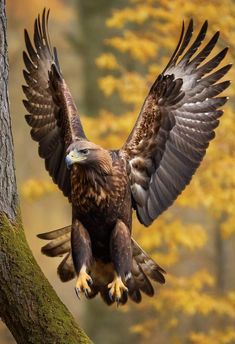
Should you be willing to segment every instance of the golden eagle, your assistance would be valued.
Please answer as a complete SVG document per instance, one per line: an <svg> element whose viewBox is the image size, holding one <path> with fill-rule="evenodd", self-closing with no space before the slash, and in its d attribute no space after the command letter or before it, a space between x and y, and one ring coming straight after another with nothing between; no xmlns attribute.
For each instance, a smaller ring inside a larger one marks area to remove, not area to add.
<svg viewBox="0 0 235 344"><path fill-rule="evenodd" d="M167 66L154 82L145 100L135 125L123 147L118 150L107 150L88 140L84 132L76 106L61 72L56 49L51 47L48 31L48 23L49 11L45 11L35 20L33 46L26 30L25 37L27 52L22 53L26 69L24 75L27 86L22 86L27 99L23 101L27 110L26 121L32 127L31 136L39 145L39 156L45 160L45 166L53 180L72 204L72 225L61 229L38 235L43 239L51 240L41 251L49 256L58 256L67 254L57 269L62 282L77 277L75 289L77 293L84 292L88 299L99 293L107 304L111 304L115 301L122 304L126 303L128 296L137 303L141 301L141 291L152 297L154 291L150 279L164 284L164 270L149 257L131 237L132 217L133 209L142 225L148 226L165 210L170 206L190 181L203 158L210 141L215 137L214 129L219 125L219 118L224 112L217 109L226 103L227 97L217 96L229 86L229 81L218 82L228 71L232 65L217 68L227 53L227 47L209 60L208 57L215 46L219 37L218 31L200 51L196 53L204 40L208 25L207 20L203 25L195 40L191 43L194 23L191 19L186 31L183 26L179 42Z"/></svg>

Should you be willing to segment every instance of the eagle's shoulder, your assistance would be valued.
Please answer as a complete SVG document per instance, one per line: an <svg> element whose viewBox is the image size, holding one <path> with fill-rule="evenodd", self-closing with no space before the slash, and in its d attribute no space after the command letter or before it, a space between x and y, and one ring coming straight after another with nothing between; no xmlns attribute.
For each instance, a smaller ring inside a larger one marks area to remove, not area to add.
<svg viewBox="0 0 235 344"><path fill-rule="evenodd" d="M110 155L112 159L113 163L119 161L121 157L120 155L120 151L118 150L116 150L112 149L114 150L109 150Z"/></svg>
<svg viewBox="0 0 235 344"><path fill-rule="evenodd" d="M122 151L120 150L111 150L109 151L112 159L113 172L115 175L115 171L117 172L120 177L120 174L124 177L128 176L127 175L127 161L124 156Z"/></svg>

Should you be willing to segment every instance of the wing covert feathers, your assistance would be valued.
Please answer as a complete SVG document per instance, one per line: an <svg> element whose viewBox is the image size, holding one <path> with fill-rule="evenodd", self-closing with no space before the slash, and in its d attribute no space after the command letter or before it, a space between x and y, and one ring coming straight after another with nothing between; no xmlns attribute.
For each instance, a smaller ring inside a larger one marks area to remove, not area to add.
<svg viewBox="0 0 235 344"><path fill-rule="evenodd" d="M228 48L222 50L212 58L208 59L219 38L219 32L216 32L206 45L197 53L198 50L205 38L208 26L207 20L203 25L196 38L192 43L193 21L191 20L185 33L183 24L181 36L176 49L162 74L158 76L151 88L142 108L136 123L121 152L129 164L129 173L134 207L140 222L147 226L172 204L190 181L193 175L200 164L206 152L209 143L215 136L214 130L218 126L220 117L224 112L217 109L226 103L227 98L219 95L230 85L229 81L218 82L230 69L232 65L226 65L221 68L217 68L226 55Z"/></svg>
<svg viewBox="0 0 235 344"><path fill-rule="evenodd" d="M45 166L54 181L66 196L70 197L70 184L65 162L65 153L67 148L74 140L85 137L77 111L68 88L62 76L59 65L56 49L52 50L48 30L49 11L44 10L42 14L42 18L38 17L35 21L34 26L33 45L26 30L25 31L25 36L26 52L23 52L23 58L26 69L23 73L27 85L22 88L27 99L22 101L28 113L25 117L28 124L31 128L31 138L39 143L39 156L45 160Z"/></svg>

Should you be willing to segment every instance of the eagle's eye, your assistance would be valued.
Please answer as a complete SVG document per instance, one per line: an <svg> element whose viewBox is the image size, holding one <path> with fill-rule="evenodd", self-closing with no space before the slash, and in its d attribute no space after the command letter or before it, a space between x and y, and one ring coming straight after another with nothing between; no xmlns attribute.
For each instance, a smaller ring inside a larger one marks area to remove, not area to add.
<svg viewBox="0 0 235 344"><path fill-rule="evenodd" d="M89 151L88 149L84 149L80 150L80 154L81 153L84 155L88 155Z"/></svg>

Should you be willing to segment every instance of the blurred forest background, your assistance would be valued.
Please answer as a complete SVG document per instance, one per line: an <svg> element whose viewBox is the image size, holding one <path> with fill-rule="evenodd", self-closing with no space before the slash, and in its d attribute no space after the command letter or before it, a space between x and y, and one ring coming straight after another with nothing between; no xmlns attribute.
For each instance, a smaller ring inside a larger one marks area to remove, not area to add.
<svg viewBox="0 0 235 344"><path fill-rule="evenodd" d="M90 337L96 344L147 343L164 343L222 344L235 343L235 164L234 85L226 93L230 98L216 135L202 164L191 184L173 206L147 230L134 219L134 236L168 273L166 285L157 288L157 295L153 298L143 297L143 302L137 306L130 302L127 306L118 308L105 306L100 299L78 301L73 290L74 283L62 284L55 273L60 259L41 256L40 249L42 242L35 237L37 233L59 228L70 223L71 211L67 201L51 182L37 153L37 146L30 138L29 129L24 119L25 110L22 105L23 93L20 86L24 83L22 75L22 52L24 48L23 31L25 27L32 31L34 18L46 6L51 8L50 30L52 42L58 48L60 63L65 78L77 103L88 136L94 141L107 147L116 148L120 147L131 129L150 86L166 64L178 41L183 19L186 23L193 17L197 32L205 19L209 20L209 38L218 28L221 32L218 49L230 45L230 52L225 61L232 62L235 54L235 2L231 0L194 0L190 1L148 0L69 0L65 1L59 0L7 0L10 77L10 102L13 127L18 187L25 230L31 248L40 266L60 297ZM0 344L15 343L4 324L0 323ZM227 79L234 79L233 69Z"/></svg>

